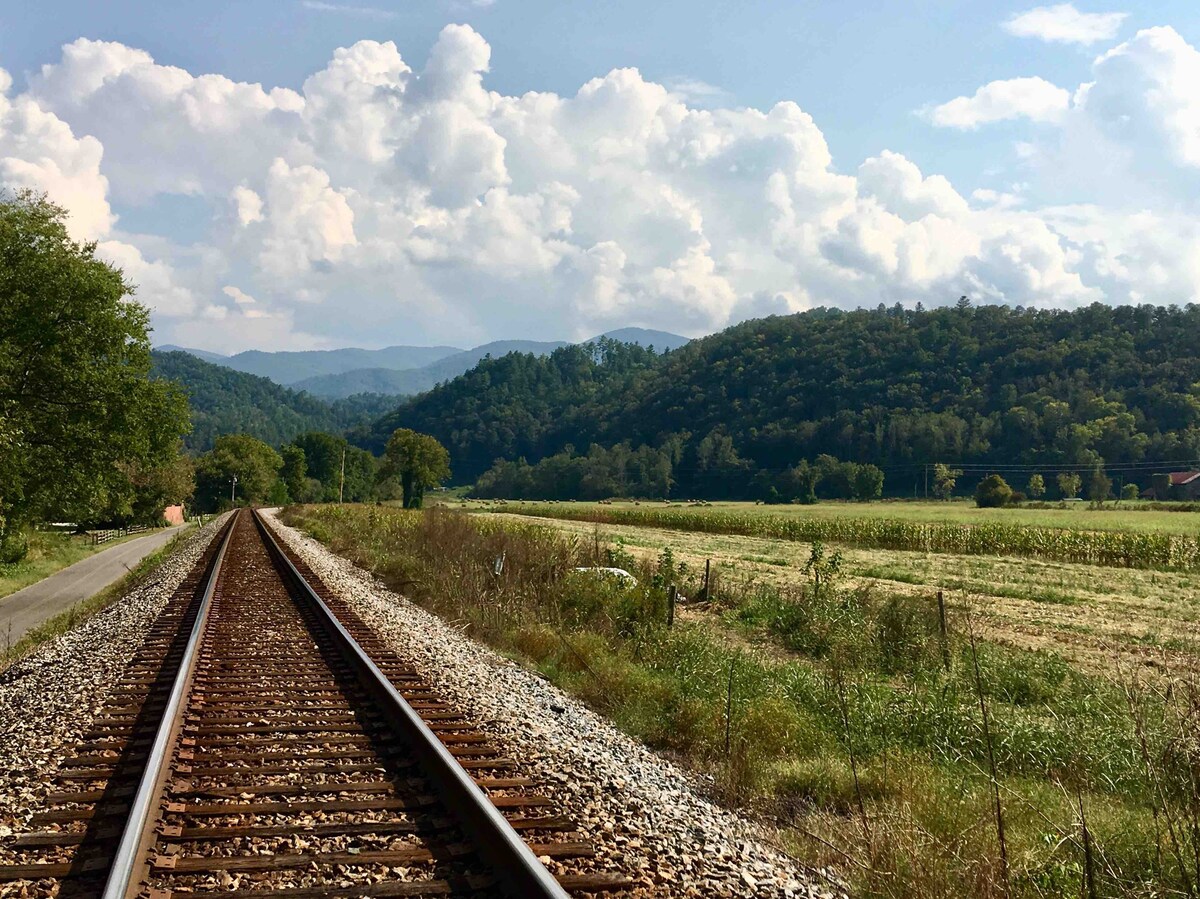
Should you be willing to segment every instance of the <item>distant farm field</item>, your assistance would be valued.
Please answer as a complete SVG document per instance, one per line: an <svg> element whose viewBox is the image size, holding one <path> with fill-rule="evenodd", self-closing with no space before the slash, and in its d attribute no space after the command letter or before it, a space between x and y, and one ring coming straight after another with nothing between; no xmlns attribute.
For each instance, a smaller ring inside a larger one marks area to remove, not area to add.
<svg viewBox="0 0 1200 899"><path fill-rule="evenodd" d="M965 556L1007 556L1112 567L1156 569L1178 571L1200 571L1200 533L1058 527L1023 522L1018 517L1007 521L991 519L950 521L891 516L843 514L808 515L795 511L775 513L773 507L689 505L662 503L627 504L547 503L536 504L498 502L475 507L537 517L639 527L655 527L688 532L735 535L800 542L820 541L855 548L924 552ZM872 508L865 505L837 507L848 510Z"/></svg>
<svg viewBox="0 0 1200 899"><path fill-rule="evenodd" d="M823 502L812 505L764 505L751 502L713 502L702 505L659 501L598 503L594 502L558 502L550 505L576 510L615 510L674 509L709 515L724 513L809 519L891 519L923 523L972 524L1016 524L1051 528L1193 535L1200 534L1200 512L1167 511L1142 501L1110 503L1101 509L1093 509L1083 502L1045 508L980 509L967 499L947 502L888 501L867 503L845 502ZM540 506L546 503L507 501L509 506ZM466 502L467 509L485 507L484 501Z"/></svg>

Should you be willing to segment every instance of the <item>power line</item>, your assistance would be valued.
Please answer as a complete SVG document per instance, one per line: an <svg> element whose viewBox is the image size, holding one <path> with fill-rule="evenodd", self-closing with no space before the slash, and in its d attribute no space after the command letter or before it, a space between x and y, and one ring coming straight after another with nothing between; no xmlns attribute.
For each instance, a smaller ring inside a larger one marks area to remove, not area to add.
<svg viewBox="0 0 1200 899"><path fill-rule="evenodd" d="M950 462L872 463L885 472L912 472L918 474L939 464L944 464L948 468L961 470L965 474L1010 472L1023 473L1078 471L1090 472L1098 468L1111 472L1130 471L1139 472L1177 470L1183 468L1200 469L1200 459L1188 459L1157 462L1098 463L1063 464L1055 463L1033 464L1002 463ZM679 472L692 472L713 471L713 467L703 468L692 466L673 465L671 470ZM753 471L779 473L789 470L792 466L774 467L754 466ZM587 456L577 456L579 460ZM853 460L837 460L841 462Z"/></svg>

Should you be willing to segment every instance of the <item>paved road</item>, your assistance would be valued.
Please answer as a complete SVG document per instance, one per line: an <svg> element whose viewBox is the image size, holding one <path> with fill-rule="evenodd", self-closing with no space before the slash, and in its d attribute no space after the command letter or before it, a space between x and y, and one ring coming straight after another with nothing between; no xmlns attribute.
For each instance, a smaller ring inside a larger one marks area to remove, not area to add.
<svg viewBox="0 0 1200 899"><path fill-rule="evenodd" d="M99 592L122 577L143 558L161 547L184 528L173 527L133 539L101 551L0 600L0 646L15 644L26 633L40 624Z"/></svg>

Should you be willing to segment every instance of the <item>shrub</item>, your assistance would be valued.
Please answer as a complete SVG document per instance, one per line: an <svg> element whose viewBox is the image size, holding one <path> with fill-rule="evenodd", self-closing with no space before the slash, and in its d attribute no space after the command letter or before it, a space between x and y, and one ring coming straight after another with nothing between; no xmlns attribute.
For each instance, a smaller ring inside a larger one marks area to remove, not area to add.
<svg viewBox="0 0 1200 899"><path fill-rule="evenodd" d="M996 508L1008 505L1011 501L1013 492L1011 488L999 474L991 474L982 480L976 489L975 500L978 507L985 508Z"/></svg>
<svg viewBox="0 0 1200 899"><path fill-rule="evenodd" d="M937 637L939 632L936 612L928 601L923 602L916 597L896 595L888 598L876 615L874 625L874 636L880 669L887 673L912 673L936 663L940 657Z"/></svg>
<svg viewBox="0 0 1200 899"><path fill-rule="evenodd" d="M847 814L854 810L857 800L853 774L847 759L825 755L794 760L782 765L778 771L776 788L779 798L786 803L796 802L840 814ZM859 771L858 788L865 800L878 799L888 793L888 783L875 768L869 767Z"/></svg>
<svg viewBox="0 0 1200 899"><path fill-rule="evenodd" d="M28 552L28 540L24 531L15 530L0 534L0 564L8 565L17 563L24 559Z"/></svg>

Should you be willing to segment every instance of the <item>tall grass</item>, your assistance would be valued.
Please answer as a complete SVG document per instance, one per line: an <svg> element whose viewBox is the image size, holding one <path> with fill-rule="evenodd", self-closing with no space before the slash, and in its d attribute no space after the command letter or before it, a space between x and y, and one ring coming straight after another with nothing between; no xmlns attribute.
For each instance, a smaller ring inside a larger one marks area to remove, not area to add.
<svg viewBox="0 0 1200 899"><path fill-rule="evenodd" d="M1200 535L1117 531L1094 531L992 522L969 524L878 518L822 518L666 508L601 508L554 504L507 504L494 510L523 515L612 524L662 528L707 533L728 534L805 542L822 541L867 548L969 555L1004 555L1113 567L1200 570Z"/></svg>
<svg viewBox="0 0 1200 899"><path fill-rule="evenodd" d="M1173 693L1082 676L1053 654L1020 652L982 641L972 650L961 621L952 622L950 644L944 656L933 599L842 587L834 557L814 552L807 585L784 591L751 583L722 585L704 617L689 616L666 627L666 586L676 584L695 597L700 579L666 551L654 562L641 564L600 537L569 537L537 525L450 512L326 506L289 510L284 517L476 637L525 661L634 735L711 778L714 794L728 804L752 808L779 821L801 860L837 870L857 895L886 897L1079 896L1089 881L1104 896L1195 895L1193 861L1200 849L1197 809L1197 706L1178 684ZM638 587L573 569L596 564L623 566L637 575ZM1002 808L1009 865L1006 877L996 838L997 794ZM990 746L981 723L981 706L989 716Z"/></svg>

